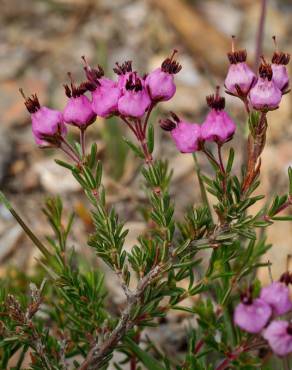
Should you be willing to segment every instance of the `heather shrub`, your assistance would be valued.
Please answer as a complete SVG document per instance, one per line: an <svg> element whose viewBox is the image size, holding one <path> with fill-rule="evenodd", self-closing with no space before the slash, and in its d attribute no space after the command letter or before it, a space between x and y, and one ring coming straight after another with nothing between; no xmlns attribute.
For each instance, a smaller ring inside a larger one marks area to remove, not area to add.
<svg viewBox="0 0 292 370"><path fill-rule="evenodd" d="M266 196L257 192L261 179L261 157L265 144L270 110L281 109L281 101L289 91L289 80L286 67L290 56L276 49L270 63L263 57L257 74L247 65L247 51L237 49L233 46L228 55L230 65L225 78L226 99L222 96L219 85L207 97L208 112L203 123L188 122L176 112L170 112L168 117L153 120L152 112L176 93L175 76L183 67L176 59L176 51L162 62L161 66L144 76L134 70L131 60L115 66L116 80L105 77L102 66L92 68L84 56L85 83L77 84L69 72L70 84L64 86L68 100L63 112L41 105L36 95L27 96L21 89L32 123L32 132L36 143L41 149L54 148L57 154L62 151L68 160L56 159L56 164L72 174L86 195L95 229L94 233L88 236L88 248L116 274L124 293L125 303L120 313L113 314L101 272L84 262L78 252L68 246L68 236L74 225L74 216L64 217L61 198L49 198L45 204L44 211L53 233L44 241L20 216L2 193L1 199L42 254L38 264L41 271L36 280L30 282L30 294L20 293L11 282L11 290L1 289L1 368L7 368L8 361L17 351L21 352L17 368L21 368L24 356L29 350L32 369L106 369L111 361L117 370L125 368L158 370L167 369L273 369L284 361L287 367L288 356L292 351L292 325L289 319L292 307L289 291L292 275L287 271L263 288L256 277L258 267L266 266L273 273L273 261L267 262L263 257L271 246L260 231L276 222L291 221L291 217L281 215L282 211L292 204L292 168L288 170L286 194L278 195L255 214L251 207ZM86 142L86 129L94 124L97 116L107 118L115 116L131 131L132 140L124 139L141 164L140 169L148 202L144 210L146 230L129 250L125 248L125 239L128 231L114 207L108 207L97 144ZM188 208L183 219L174 217L175 197L170 196L169 188L174 170L167 159L154 157L154 130L164 129L182 155L192 155L200 187L193 190L201 193L202 203ZM172 310L186 311L192 320L185 330L187 350L169 359L144 333L144 328L157 325ZM246 144L247 158L239 174L233 169L239 155L232 141L238 126L228 112L228 99L239 99L245 112L249 134ZM204 174L198 164L197 155L210 163L212 174ZM80 140L71 142L67 136L68 130L79 130ZM114 352L123 353L123 361L118 362L113 359ZM196 297L191 306L184 303L188 297ZM212 194L213 204L208 198L207 193Z"/></svg>

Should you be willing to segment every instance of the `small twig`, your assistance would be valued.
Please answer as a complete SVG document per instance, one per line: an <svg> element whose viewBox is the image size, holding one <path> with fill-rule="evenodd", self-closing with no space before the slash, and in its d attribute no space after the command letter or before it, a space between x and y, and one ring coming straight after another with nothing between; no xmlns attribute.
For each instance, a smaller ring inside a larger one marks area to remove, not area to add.
<svg viewBox="0 0 292 370"><path fill-rule="evenodd" d="M157 265L159 266L154 267L151 271L140 280L135 291L127 298L127 306L123 311L120 319L117 325L110 335L105 341L100 344L96 343L87 354L86 358L80 366L78 370L95 369L99 369L102 362L105 356L110 353L113 349L126 333L129 330L135 325L135 321L131 320L131 312L132 310L140 300L145 290L153 281L159 274L163 272L165 266L161 266Z"/></svg>
<svg viewBox="0 0 292 370"><path fill-rule="evenodd" d="M127 298L128 298L133 294L131 290L129 288L124 281L123 277L122 276L122 271L117 269L116 268L115 272L117 276L120 281L121 286Z"/></svg>

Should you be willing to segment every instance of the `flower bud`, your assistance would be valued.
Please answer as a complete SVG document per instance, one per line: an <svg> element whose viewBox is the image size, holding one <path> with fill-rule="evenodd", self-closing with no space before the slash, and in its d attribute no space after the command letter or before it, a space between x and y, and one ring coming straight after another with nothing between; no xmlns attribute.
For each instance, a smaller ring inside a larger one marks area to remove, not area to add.
<svg viewBox="0 0 292 370"><path fill-rule="evenodd" d="M264 61L260 66L259 71L260 78L258 80L255 86L251 89L250 94L250 101L254 109L261 111L267 112L268 111L277 109L281 100L282 96L281 90L277 87L272 78L273 72L270 64L268 64Z"/></svg>
<svg viewBox="0 0 292 370"><path fill-rule="evenodd" d="M98 116L103 117L108 117L118 112L118 101L121 95L121 91L117 83L108 78L104 77L104 72L101 66L99 66L96 68L91 68L86 61L85 57L81 57L85 63L85 67L84 67L87 79L95 87L91 89L92 99L92 109Z"/></svg>
<svg viewBox="0 0 292 370"><path fill-rule="evenodd" d="M286 67L290 60L290 55L286 53L281 52L277 50L276 38L275 36L273 37L276 47L276 49L273 55L271 67L273 72L273 78L272 76L273 81L275 84L282 92L283 93L287 92L287 91L289 84L289 78L288 73Z"/></svg>
<svg viewBox="0 0 292 370"><path fill-rule="evenodd" d="M242 301L236 308L234 314L234 323L242 329L250 333L258 333L264 328L268 321L272 313L272 309L264 300L260 299L250 299L252 298L246 299L245 300L245 296Z"/></svg>
<svg viewBox="0 0 292 370"><path fill-rule="evenodd" d="M137 72L131 72L128 77L125 84L122 89L122 95L118 101L118 110L120 114L126 116L131 117L138 118L142 117L148 108L151 102L150 98L146 89L144 80L138 76Z"/></svg>
<svg viewBox="0 0 292 370"><path fill-rule="evenodd" d="M263 331L263 336L268 342L273 352L280 356L285 356L292 353L292 326L289 322L280 320L278 321L272 321L268 327Z"/></svg>
<svg viewBox="0 0 292 370"><path fill-rule="evenodd" d="M161 128L165 130L170 132L173 139L178 150L183 153L192 153L200 150L201 134L201 126L198 124L180 120L174 113L171 113L173 120L169 119L164 120L160 120L160 124Z"/></svg>
<svg viewBox="0 0 292 370"><path fill-rule="evenodd" d="M252 87L255 83L257 79L254 73L246 63L247 55L246 50L242 50L234 51L234 38L233 36L232 43L232 51L227 54L230 64L227 75L225 81L225 85L227 92L233 95L241 97L246 97Z"/></svg>
<svg viewBox="0 0 292 370"><path fill-rule="evenodd" d="M225 99L219 95L219 87L217 87L217 91L215 95L211 95L206 98L208 105L211 109L201 127L202 139L208 141L214 141L221 144L231 139L236 129L234 122L224 110L225 104Z"/></svg>
<svg viewBox="0 0 292 370"><path fill-rule="evenodd" d="M64 121L62 113L59 111L55 110L45 107L41 107L38 99L36 94L30 97L26 97L21 88L20 90L25 100L25 105L27 109L31 115L32 123L32 131L37 145L42 148L49 147L53 147L60 146L63 137L66 135L67 131Z"/></svg>
<svg viewBox="0 0 292 370"><path fill-rule="evenodd" d="M88 98L83 94L88 90L90 90L95 87L89 82L76 86L74 84L70 73L68 73L71 80L71 89L68 85L64 85L66 95L69 99L66 106L63 111L63 115L65 123L71 124L80 128L84 129L95 121L96 115L92 108L91 103Z"/></svg>
<svg viewBox="0 0 292 370"><path fill-rule="evenodd" d="M174 95L176 91L176 87L174 83L174 74L178 73L182 68L180 64L173 59L174 55L178 51L174 50L172 56L164 60L160 68L156 69L147 75L145 82L149 92L150 96L153 101L166 101L171 99Z"/></svg>

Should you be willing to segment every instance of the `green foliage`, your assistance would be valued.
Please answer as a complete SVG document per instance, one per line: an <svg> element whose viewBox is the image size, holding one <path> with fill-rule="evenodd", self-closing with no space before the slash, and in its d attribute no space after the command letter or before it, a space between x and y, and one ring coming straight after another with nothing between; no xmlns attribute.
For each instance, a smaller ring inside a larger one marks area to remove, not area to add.
<svg viewBox="0 0 292 370"><path fill-rule="evenodd" d="M42 243L4 196L0 194L2 201L42 253L36 277L29 277L17 272L13 279L10 275L0 281L0 355L0 367L6 369L13 354L19 353L16 369L20 369L27 352L31 353L31 369L43 369L94 368L107 369L115 350L121 352L124 358L114 366L119 369L129 362L134 369L148 368L160 370L215 369L228 358L230 367L241 369L256 369L263 365L261 359L250 351L241 351L242 343L253 339L234 325L232 316L241 292L252 284L256 297L261 285L255 278L258 267L269 267L270 263L262 262L262 258L271 246L257 229L264 229L277 220L291 220L291 216L278 215L291 204L292 184L292 169L288 169L289 185L287 194L277 196L254 214L251 207L265 196L256 193L260 183L259 174L249 179L249 186L245 189L245 178L248 170L243 169L241 176L235 174L233 168L236 157L234 149L230 148L225 167L221 157L221 146L218 144L218 158L206 148L202 148L212 166L212 174L206 175L202 173L195 156L195 166L198 176L203 204L190 206L183 217L175 217L175 200L170 194L172 172L167 161L150 159L154 149L154 125L148 125L147 140L139 145L125 140L131 150L146 163L140 168L148 201L143 210L147 227L134 245L125 246L128 229L114 207L109 207L106 201L106 192L102 184L102 166L96 144L92 145L87 155L82 155L79 143L72 144L82 161L73 164L58 160L57 164L70 171L83 190L89 202L95 231L88 238L88 244L99 260L108 266L117 277L125 296L125 303L116 309L112 308L112 298L107 293L104 282L104 277L95 264L88 261L70 244L70 232L74 226L74 213L66 215L60 197L47 199L43 211L52 229L52 234L46 237L46 243ZM168 356L143 334L145 327L158 326L160 318L166 318L170 310L182 311L191 318L195 317L186 330L187 348L180 356ZM249 116L249 127L252 135L256 135L260 116L254 113ZM212 207L208 204L205 189L216 198Z"/></svg>

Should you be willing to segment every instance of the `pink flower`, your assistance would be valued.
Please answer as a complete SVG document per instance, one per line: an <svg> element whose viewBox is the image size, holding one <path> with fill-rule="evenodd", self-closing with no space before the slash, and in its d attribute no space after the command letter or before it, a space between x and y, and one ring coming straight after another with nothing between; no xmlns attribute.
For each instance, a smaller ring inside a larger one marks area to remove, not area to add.
<svg viewBox="0 0 292 370"><path fill-rule="evenodd" d="M201 127L202 139L208 141L213 141L217 142L221 144L231 139L236 129L234 122L224 110L225 104L225 99L219 96L219 88L217 87L216 95L211 95L207 97L207 103L211 109Z"/></svg>
<svg viewBox="0 0 292 370"><path fill-rule="evenodd" d="M122 89L123 91L121 96L118 101L118 110L120 114L126 116L131 117L138 118L142 117L148 108L151 103L151 101L145 86L144 80L141 79L136 72L131 72L129 75L124 87Z"/></svg>
<svg viewBox="0 0 292 370"><path fill-rule="evenodd" d="M287 286L283 283L281 282L273 282L273 283L266 287L262 288L260 295L260 298L270 305L274 311L276 315L281 315L286 313L292 309L292 303L289 296L289 290Z"/></svg>
<svg viewBox="0 0 292 370"><path fill-rule="evenodd" d="M68 85L64 85L66 95L69 99L66 106L63 111L63 115L65 123L71 124L78 127L83 129L94 122L96 118L96 113L92 110L91 103L87 97L83 95L87 90L92 88L92 84L88 83L84 83L79 86L75 86L70 75L71 81L71 90Z"/></svg>
<svg viewBox="0 0 292 370"><path fill-rule="evenodd" d="M272 79L275 84L282 92L283 93L285 93L288 88L289 84L289 78L286 66L289 63L290 59L290 55L282 52L278 52L276 51L273 56L272 59L272 63L271 68L272 66L273 75Z"/></svg>
<svg viewBox="0 0 292 370"><path fill-rule="evenodd" d="M25 99L25 105L28 111L30 112L32 121L32 131L37 145L43 148L46 147L51 147L60 146L63 137L66 135L67 131L64 121L62 113L59 111L55 110L45 107L41 107L38 100L37 96L33 95L27 98L21 89L21 92Z"/></svg>
<svg viewBox="0 0 292 370"><path fill-rule="evenodd" d="M156 69L149 74L148 74L145 81L151 98L154 101L166 101L171 99L174 95L176 91L176 87L174 83L174 74L178 73L182 69L181 65L172 59L177 51L175 49L171 57L164 60L160 68Z"/></svg>
<svg viewBox="0 0 292 370"><path fill-rule="evenodd" d="M272 79L273 73L272 69L270 65L265 62L261 64L259 71L260 77L257 82L255 86L251 89L249 94L251 103L254 109L262 111L267 111L277 109L281 100L282 96L282 92L276 85Z"/></svg>
<svg viewBox="0 0 292 370"><path fill-rule="evenodd" d="M180 120L174 113L171 113L173 120L169 119L164 120L160 120L160 127L166 131L170 131L173 139L178 150L183 153L192 153L200 150L201 134L201 126L198 124Z"/></svg>
<svg viewBox="0 0 292 370"><path fill-rule="evenodd" d="M91 68L86 61L85 57L82 58L85 64L85 70L86 76L89 82L93 87L90 91L92 95L92 108L95 113L96 114L101 117L108 117L118 112L118 101L121 95L121 90L118 85L118 83L104 77L104 72L101 66L96 67L98 68Z"/></svg>
<svg viewBox="0 0 292 370"><path fill-rule="evenodd" d="M230 62L230 66L225 80L225 85L227 92L233 95L241 97L245 97L255 83L257 79L254 73L246 63L247 55L246 50L242 50L234 51L234 38L233 36L232 43L232 51L227 54Z"/></svg>
<svg viewBox="0 0 292 370"><path fill-rule="evenodd" d="M272 313L272 309L264 300L260 299L253 299L243 299L243 302L238 305L235 310L234 315L234 323L242 329L250 333L258 333L264 328L268 321Z"/></svg>
<svg viewBox="0 0 292 370"><path fill-rule="evenodd" d="M118 101L121 95L121 90L118 86L118 83L104 77L99 80L99 84L96 88L92 93L92 107L94 111L98 116L103 117L108 117L113 114L117 113L118 109Z"/></svg>
<svg viewBox="0 0 292 370"><path fill-rule="evenodd" d="M277 355L282 356L286 356L292 352L292 325L285 321L272 321L268 327L263 331L263 336L268 342L271 348Z"/></svg>

